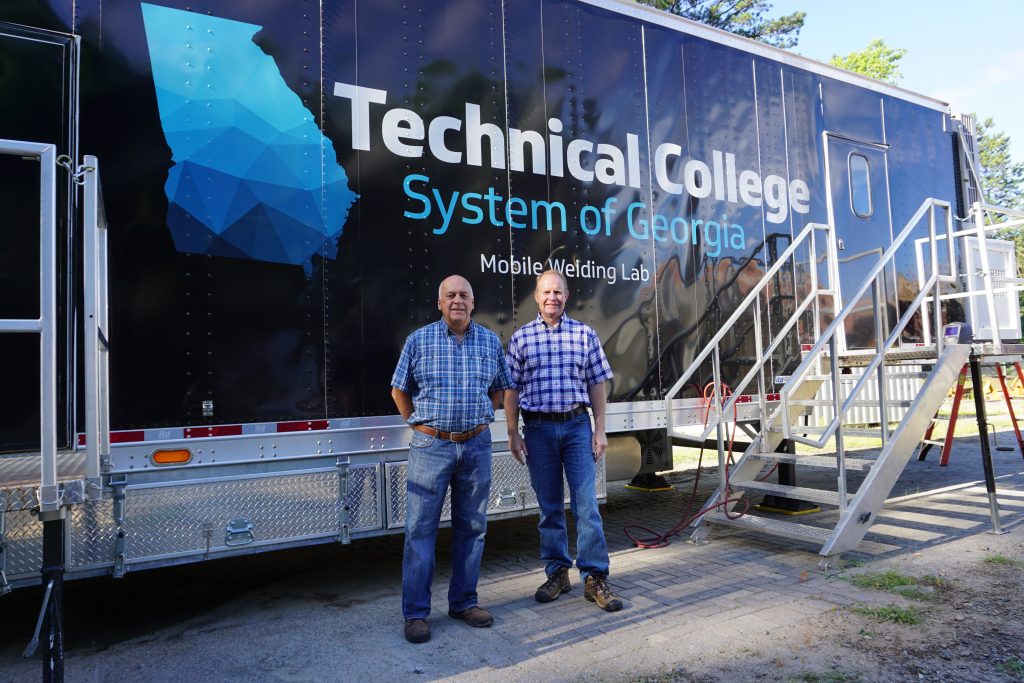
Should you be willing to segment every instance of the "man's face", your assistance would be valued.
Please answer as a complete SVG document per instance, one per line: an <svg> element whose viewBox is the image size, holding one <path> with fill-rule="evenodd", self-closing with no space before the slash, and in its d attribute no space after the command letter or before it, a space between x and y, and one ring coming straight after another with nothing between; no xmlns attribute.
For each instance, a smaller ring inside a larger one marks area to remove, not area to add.
<svg viewBox="0 0 1024 683"><path fill-rule="evenodd" d="M548 273L541 277L537 284L534 296L542 316L550 320L558 319L563 313L568 296L563 280L558 274Z"/></svg>
<svg viewBox="0 0 1024 683"><path fill-rule="evenodd" d="M441 283L439 294L438 307L447 325L453 328L461 328L468 324L474 307L474 299L472 290L468 281L459 276L451 276Z"/></svg>

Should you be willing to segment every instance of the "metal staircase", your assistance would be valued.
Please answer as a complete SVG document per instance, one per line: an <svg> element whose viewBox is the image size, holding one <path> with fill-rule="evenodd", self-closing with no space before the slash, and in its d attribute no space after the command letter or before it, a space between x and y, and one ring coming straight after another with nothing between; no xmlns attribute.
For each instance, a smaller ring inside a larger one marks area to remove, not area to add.
<svg viewBox="0 0 1024 683"><path fill-rule="evenodd" d="M823 300L841 301L835 233L828 225L812 224L804 229L696 358L665 398L669 438L683 435L673 418L673 399L710 360L713 391L701 441L717 434L720 485L703 509L705 513L694 520L693 540L707 539L712 523L819 543L823 569L842 552L856 548L863 538L972 351L968 344L943 345L940 285L956 281L956 262L952 253L953 213L948 202L931 199L925 201L868 273L859 288L823 330L821 312ZM899 250L927 219L930 263L920 278L920 293L903 311L899 321L888 330L884 304L884 278ZM837 507L839 519L832 528L745 514L744 494L760 492ZM792 314L769 339L762 338L762 314L774 274L783 268L801 269L810 289L798 301ZM802 318L811 331L822 330L795 371L789 376L776 401L769 401L766 391L774 352ZM722 386L721 367L723 342L732 326L743 317L753 316L756 358L752 368L730 389ZM760 431L734 464L725 446L728 426L736 422L735 409L738 402L759 401ZM835 473L834 486L828 489L784 485L761 480L763 468L781 464L830 469ZM888 375L906 371L893 368L908 362L933 365L920 391L911 401L891 401L887 395ZM849 319L864 319L864 301L870 299L875 349L847 351L844 332ZM868 434L881 440L881 452L874 458L848 458L843 437ZM882 417L879 430L866 430L849 427L847 417L853 407L874 406ZM926 326L926 347L901 348L898 344L906 327L919 316ZM823 403L831 415L822 426L800 424L801 418ZM783 440L808 445L822 454L780 453ZM889 428L893 407L906 407L905 417L893 428ZM938 250L944 239L949 273L941 274ZM851 491L850 472L867 473L855 491ZM863 390L871 382L877 383L877 397L870 401ZM819 287L818 271L824 264L829 287ZM842 372L849 365L864 368L859 378ZM829 400L817 398L820 388L831 387ZM941 241L937 232L941 214L944 234ZM825 243L819 258L820 233L824 233ZM757 397L743 394L756 386ZM834 441L834 452L822 450Z"/></svg>

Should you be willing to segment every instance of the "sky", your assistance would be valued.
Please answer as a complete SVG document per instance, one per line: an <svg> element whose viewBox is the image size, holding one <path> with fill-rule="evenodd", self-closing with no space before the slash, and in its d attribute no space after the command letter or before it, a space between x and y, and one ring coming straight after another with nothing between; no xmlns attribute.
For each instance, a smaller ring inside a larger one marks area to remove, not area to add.
<svg viewBox="0 0 1024 683"><path fill-rule="evenodd" d="M1024 0L982 0L975 3L945 0L770 0L772 17L803 11L807 14L798 43L792 50L807 57L827 62L833 54L843 55L864 49L873 38L882 38L889 47L906 49L907 53L899 63L903 77L896 83L901 87L948 102L952 112L975 112L981 119L993 117L996 129L1011 136L1011 153L1015 162L1024 162L1024 42L1020 38L1024 23Z"/></svg>

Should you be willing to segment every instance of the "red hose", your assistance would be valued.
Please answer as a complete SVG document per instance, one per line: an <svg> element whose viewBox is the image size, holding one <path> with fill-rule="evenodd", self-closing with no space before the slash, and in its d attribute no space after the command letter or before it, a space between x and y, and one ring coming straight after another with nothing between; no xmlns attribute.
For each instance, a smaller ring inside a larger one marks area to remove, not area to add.
<svg viewBox="0 0 1024 683"><path fill-rule="evenodd" d="M700 448L697 471L688 505L680 521L667 532L659 533L641 525L631 524L624 527L623 532L638 548L660 548L668 545L672 537L680 533L696 519L717 508L734 504L743 506L738 513L725 510L725 515L731 519L737 519L749 510L750 502L742 498L730 498L729 479L729 469L733 459L733 447L738 415L738 411L734 403L733 408L734 415L733 428L729 438L728 454L723 475L725 479L725 496L723 500L707 507L694 514L690 514L696 500L698 485L701 477L704 445ZM704 388L702 399L705 403L704 427L706 428L709 420L712 399L714 395L714 383L708 383ZM722 384L720 401L724 401L733 391L726 385ZM651 535L640 539L632 534L630 530L637 530Z"/></svg>

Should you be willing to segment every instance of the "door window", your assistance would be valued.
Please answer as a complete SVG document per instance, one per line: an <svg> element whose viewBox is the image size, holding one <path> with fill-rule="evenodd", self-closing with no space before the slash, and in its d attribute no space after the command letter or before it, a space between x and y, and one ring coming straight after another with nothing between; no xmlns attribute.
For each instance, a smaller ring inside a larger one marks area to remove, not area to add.
<svg viewBox="0 0 1024 683"><path fill-rule="evenodd" d="M873 212L870 177L870 167L869 160L861 154L851 153L848 158L848 166L851 206L853 213L860 218L870 218Z"/></svg>

